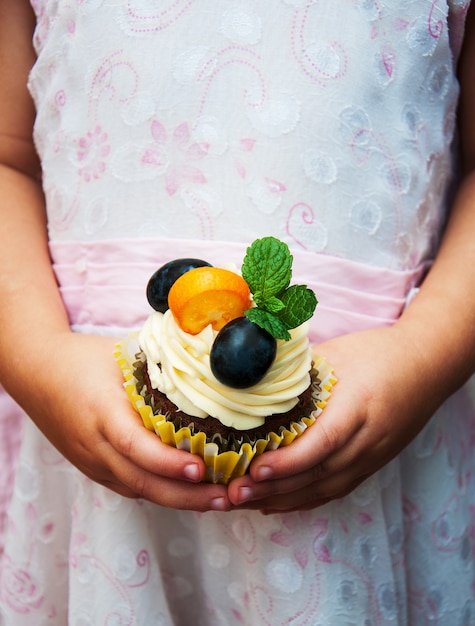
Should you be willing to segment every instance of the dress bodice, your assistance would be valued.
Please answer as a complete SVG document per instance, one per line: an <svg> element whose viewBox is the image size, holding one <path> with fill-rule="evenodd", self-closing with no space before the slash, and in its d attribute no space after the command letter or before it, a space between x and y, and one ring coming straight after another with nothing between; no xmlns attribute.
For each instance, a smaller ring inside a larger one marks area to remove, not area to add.
<svg viewBox="0 0 475 626"><path fill-rule="evenodd" d="M318 252L397 269L411 268L434 253L446 211L447 182L452 170L451 145L458 88L453 72L467 3L460 0L339 0L336 12L334 1L285 0L259 1L170 0L166 2L90 0L74 3L40 0L33 3L39 19L34 41L39 55L29 82L38 110L35 137L43 164L51 240L96 240L125 237L157 237L250 242L254 237L272 234L287 241L292 248Z"/></svg>

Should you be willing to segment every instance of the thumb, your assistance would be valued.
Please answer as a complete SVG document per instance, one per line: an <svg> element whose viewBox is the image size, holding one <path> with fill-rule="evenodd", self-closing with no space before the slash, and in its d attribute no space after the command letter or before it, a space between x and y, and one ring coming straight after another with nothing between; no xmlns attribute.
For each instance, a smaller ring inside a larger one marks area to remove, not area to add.
<svg viewBox="0 0 475 626"><path fill-rule="evenodd" d="M250 469L250 474L253 480L257 482L282 478L298 474L306 471L325 461L344 447L360 428L363 421L356 416L354 409L349 408L345 395L340 388L313 424L299 437L289 445L273 451L266 452L255 459L252 463Z"/></svg>

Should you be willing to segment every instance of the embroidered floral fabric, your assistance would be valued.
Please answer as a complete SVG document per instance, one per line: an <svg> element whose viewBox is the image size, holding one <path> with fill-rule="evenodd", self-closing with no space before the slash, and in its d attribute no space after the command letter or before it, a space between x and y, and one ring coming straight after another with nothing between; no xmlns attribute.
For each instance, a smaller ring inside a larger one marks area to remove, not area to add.
<svg viewBox="0 0 475 626"><path fill-rule="evenodd" d="M468 2L457 0L260 0L70 1L37 0L32 3L39 19L34 41L39 57L29 82L39 113L34 136L43 162L51 241L63 244L129 238L178 238L243 242L270 233L286 240L294 251L315 252L397 270L413 269L434 254L446 213L447 182L452 172L451 144L458 87L454 75ZM450 399L403 454L345 498L310 512L266 516L248 511L199 514L164 509L146 502L127 500L88 480L63 459L31 424L27 421L11 507L0 589L2 623L6 626L40 625L244 625L381 626L475 624L475 505L474 402L467 387Z"/></svg>
<svg viewBox="0 0 475 626"><path fill-rule="evenodd" d="M256 236L272 233L287 241L293 248L335 254L378 265L409 268L432 254L444 216L444 189L451 166L447 146L452 137L456 91L447 22L450 18L454 50L458 50L466 1L378 2L374 0L354 0L335 10L333 3L298 0L276 0L270 13L265 2L224 2L179 0L163 2L128 1L115 4L100 0L66 3L35 1L39 24L34 40L40 57L30 81L38 105L37 144L44 162L51 240L155 236L249 241L249 222Z"/></svg>

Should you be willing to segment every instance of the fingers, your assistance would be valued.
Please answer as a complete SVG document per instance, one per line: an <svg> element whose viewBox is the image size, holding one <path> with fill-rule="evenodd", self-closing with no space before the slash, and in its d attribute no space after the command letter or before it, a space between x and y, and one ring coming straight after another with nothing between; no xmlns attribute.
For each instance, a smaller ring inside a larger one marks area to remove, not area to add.
<svg viewBox="0 0 475 626"><path fill-rule="evenodd" d="M164 444L156 434L146 429L135 413L132 420L119 426L119 431L115 426L111 429L105 426L105 439L121 457L131 462L146 472L166 477L199 483L205 478L205 466L203 460L197 456L183 450L178 450L168 445Z"/></svg>
<svg viewBox="0 0 475 626"><path fill-rule="evenodd" d="M175 509L203 512L212 511L229 511L232 507L224 486L207 484L192 485L148 474L136 478L130 476L123 481L131 479L134 488L130 489L122 482L117 482L114 478L110 481L106 480L96 481L122 496L130 498L141 498L162 506Z"/></svg>
<svg viewBox="0 0 475 626"><path fill-rule="evenodd" d="M99 431L96 435L93 450L89 451L89 462L85 464L86 474L91 466L95 466L96 470L91 478L123 496L147 499L157 504L171 508L204 512L211 510L225 511L232 507L225 486L203 483L206 473L204 461L199 457L184 450L179 450L163 443L157 435L145 428L140 417L134 410L121 389L121 394L112 405L116 407L113 418L101 420ZM104 415L102 407L99 412Z"/></svg>
<svg viewBox="0 0 475 626"><path fill-rule="evenodd" d="M140 497L165 507L184 510L192 510L202 512L213 510L218 511L230 510L231 506L225 486L204 483L192 484L138 470L133 464L124 464L115 473L123 484L130 484L133 497Z"/></svg>
<svg viewBox="0 0 475 626"><path fill-rule="evenodd" d="M296 442L284 449L266 453L259 458L261 465L257 469L252 467L249 475L232 482L229 487L229 498L234 505L267 510L289 510L311 508L347 494L373 471L368 463L368 455L361 452L367 449L367 431L362 428L349 428L345 437L340 439L322 454L319 462L317 446L319 436L310 438L311 431L318 426L318 422ZM270 468L272 475L266 480L254 480L254 476L262 478L262 468ZM285 473L291 468L299 467L304 467L303 471L296 473ZM307 437L307 441L303 451L299 451L298 443L304 442ZM372 451L379 458L380 452L375 445ZM375 455L370 463L376 463Z"/></svg>
<svg viewBox="0 0 475 626"><path fill-rule="evenodd" d="M367 476L361 476L357 479L353 476L349 477L334 477L327 483L322 483L316 488L306 488L294 493L284 495L276 499L268 499L260 503L258 507L254 506L256 503L252 503L254 508L258 508L263 514L268 514L309 510L316 508L334 500L342 498L346 496L357 488L360 484L366 480ZM351 481L347 480L351 477Z"/></svg>
<svg viewBox="0 0 475 626"><path fill-rule="evenodd" d="M231 501L239 508L256 509L268 513L285 512L311 509L322 505L332 500L343 497L349 493L369 476L363 472L355 473L354 468L345 468L340 472L318 477L324 470L317 467L298 476L283 480L272 481L268 483L252 483L252 481L238 485L231 483L229 493Z"/></svg>
<svg viewBox="0 0 475 626"><path fill-rule="evenodd" d="M198 483L205 478L205 466L202 459L183 450L178 450L161 442L160 438L153 432L145 428L141 418L132 406L128 397L125 393L120 380L118 385L112 383L108 390L107 399L107 405L101 403L90 408L93 415L91 422L97 425L97 430L92 430L97 442L96 446L102 454L103 461L110 467L110 460L108 456L113 449L118 455L118 459L128 460L140 469L148 473L170 478ZM110 406L114 406L114 414L110 415ZM119 468L121 463L115 463Z"/></svg>
<svg viewBox="0 0 475 626"><path fill-rule="evenodd" d="M250 475L244 477L231 482L228 490L231 501L236 505L249 504L251 508L260 508L268 501L276 499L281 496L283 500L289 494L296 494L303 490L311 488L321 476L322 469L322 465L317 465L303 473L280 479L254 483Z"/></svg>
<svg viewBox="0 0 475 626"><path fill-rule="evenodd" d="M339 467L352 461L352 452L356 440L365 423L362 415L349 410L344 406L340 406L336 396L332 400L333 405L328 405L312 426L289 446L271 452L267 452L255 459L251 465L250 474L253 480L257 482L272 480L293 476L309 471L314 472L317 465L325 464L327 471L338 471Z"/></svg>
<svg viewBox="0 0 475 626"><path fill-rule="evenodd" d="M107 442L100 444L104 448L100 453L101 458L107 459L107 471L103 467L91 477L96 481L125 497L138 498L143 498L157 504L171 508L204 512L211 510L226 511L232 507L225 486L202 483L196 484L198 476L201 481L204 477L204 466L201 472L202 459L185 451L181 451L162 443L156 435L152 435L157 440L158 450L163 451L164 455L160 459L160 467L165 467L166 459L170 459L170 466L200 467L199 475L194 475L191 480L186 478L182 480L170 470L164 471L167 475L149 471L136 464L132 459L122 455Z"/></svg>

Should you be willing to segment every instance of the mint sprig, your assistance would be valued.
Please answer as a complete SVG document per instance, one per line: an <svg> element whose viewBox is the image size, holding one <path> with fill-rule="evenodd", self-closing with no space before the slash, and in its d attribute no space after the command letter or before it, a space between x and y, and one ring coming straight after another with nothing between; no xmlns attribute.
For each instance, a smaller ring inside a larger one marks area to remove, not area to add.
<svg viewBox="0 0 475 626"><path fill-rule="evenodd" d="M318 302L314 292L304 285L290 285L293 258L286 243L272 237L266 237L254 241L248 249L242 265L242 275L248 284L256 306L245 311L245 315L253 322L265 329L276 339L289 340L291 336L289 331L303 323L313 315Z"/></svg>

